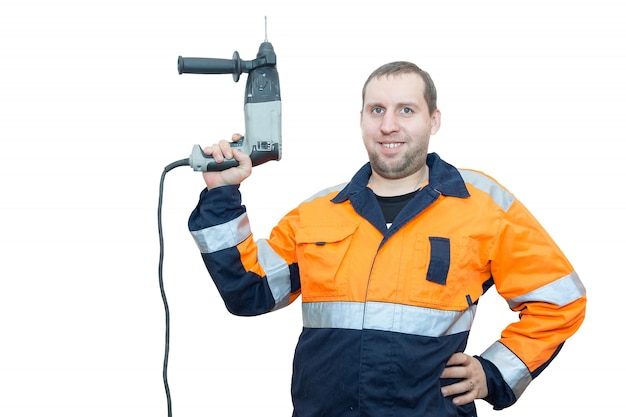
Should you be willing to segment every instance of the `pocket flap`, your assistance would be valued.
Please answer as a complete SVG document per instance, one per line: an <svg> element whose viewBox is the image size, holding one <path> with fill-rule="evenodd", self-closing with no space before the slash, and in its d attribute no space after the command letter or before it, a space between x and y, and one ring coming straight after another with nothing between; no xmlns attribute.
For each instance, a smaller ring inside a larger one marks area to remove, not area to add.
<svg viewBox="0 0 626 417"><path fill-rule="evenodd" d="M318 245L323 245L327 243L335 243L343 240L354 234L357 225L343 225L327 225L311 227L311 226L299 228L296 234L295 239L297 244L307 244L314 243Z"/></svg>

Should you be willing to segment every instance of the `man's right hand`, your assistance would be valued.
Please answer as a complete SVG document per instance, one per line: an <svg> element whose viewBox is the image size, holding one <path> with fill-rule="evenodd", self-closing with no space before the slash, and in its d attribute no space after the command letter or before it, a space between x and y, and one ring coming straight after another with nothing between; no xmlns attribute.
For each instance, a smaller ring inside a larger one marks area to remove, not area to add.
<svg viewBox="0 0 626 417"><path fill-rule="evenodd" d="M240 184L244 180L251 175L252 169L252 163L249 155L236 148L231 147L231 143L222 139L219 143L212 145L203 149L205 154L212 156L216 163L220 163L227 159L234 159L238 162L238 166L227 169L223 171L215 172L203 172L203 177L208 189L216 188L220 186ZM243 136L239 134L235 134L231 137L233 142L239 141Z"/></svg>

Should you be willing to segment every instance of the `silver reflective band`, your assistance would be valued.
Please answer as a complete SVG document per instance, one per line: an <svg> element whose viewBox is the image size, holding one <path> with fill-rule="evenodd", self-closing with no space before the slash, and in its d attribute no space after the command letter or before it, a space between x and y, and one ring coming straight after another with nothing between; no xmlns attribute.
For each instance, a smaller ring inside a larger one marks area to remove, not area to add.
<svg viewBox="0 0 626 417"><path fill-rule="evenodd" d="M336 328L361 330L363 326L364 303L355 302L302 302L303 326L307 328Z"/></svg>
<svg viewBox="0 0 626 417"><path fill-rule="evenodd" d="M437 337L460 333L470 330L476 311L475 305L463 311L448 311L390 303L378 302L308 302L302 304L304 327L313 328L337 328L363 330L362 329L382 330L421 336Z"/></svg>
<svg viewBox="0 0 626 417"><path fill-rule="evenodd" d="M260 239L256 242L258 249L258 260L264 271L275 302L275 310L282 308L289 304L289 297L291 290L290 272L287 263L278 255L274 251L269 244L266 239Z"/></svg>
<svg viewBox="0 0 626 417"><path fill-rule="evenodd" d="M347 184L348 183L344 183L329 187L320 191L309 197L305 200L302 202L308 202L312 201L318 197L320 197L325 196L334 192L338 192L342 190Z"/></svg>
<svg viewBox="0 0 626 417"><path fill-rule="evenodd" d="M251 231L248 217L245 212L237 218L222 224L191 232L192 235L201 253L211 253L236 246L251 235Z"/></svg>
<svg viewBox="0 0 626 417"><path fill-rule="evenodd" d="M479 189L489 194L496 204L497 204L506 212L514 201L515 197L509 192L493 180L485 175L475 171L467 170L459 170L464 180Z"/></svg>
<svg viewBox="0 0 626 417"><path fill-rule="evenodd" d="M572 273L558 280L539 288L524 295L507 300L509 305L512 309L526 302L544 302L554 304L560 307L568 304L580 298L585 295L586 290L576 272Z"/></svg>
<svg viewBox="0 0 626 417"><path fill-rule="evenodd" d="M480 356L490 361L498 368L506 382L513 391L516 397L519 398L532 380L531 374L527 367L516 355L500 342L496 342Z"/></svg>
<svg viewBox="0 0 626 417"><path fill-rule="evenodd" d="M365 309L365 314L363 327L367 329L384 330L414 335L437 337L460 333L470 330L476 310L475 304L463 311L451 311L389 303L373 302L367 302Z"/></svg>

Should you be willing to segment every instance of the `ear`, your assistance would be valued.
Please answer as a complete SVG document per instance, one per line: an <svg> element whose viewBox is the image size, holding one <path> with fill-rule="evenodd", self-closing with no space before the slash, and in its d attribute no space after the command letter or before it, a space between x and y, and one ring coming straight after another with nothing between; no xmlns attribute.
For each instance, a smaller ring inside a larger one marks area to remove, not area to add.
<svg viewBox="0 0 626 417"><path fill-rule="evenodd" d="M438 131L440 129L441 123L441 114L439 109L436 109L434 113L431 116L431 135L435 135Z"/></svg>

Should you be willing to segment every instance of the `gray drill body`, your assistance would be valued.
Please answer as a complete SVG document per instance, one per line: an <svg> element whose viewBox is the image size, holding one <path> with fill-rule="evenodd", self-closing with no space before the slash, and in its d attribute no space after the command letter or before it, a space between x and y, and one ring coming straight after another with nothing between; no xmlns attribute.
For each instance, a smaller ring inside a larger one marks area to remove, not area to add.
<svg viewBox="0 0 626 417"><path fill-rule="evenodd" d="M245 132L244 138L230 146L238 148L250 156L254 166L273 160L281 160L282 147L281 126L282 126L280 90L278 73L276 67L276 56L271 43L265 41L260 45L256 60L250 61L241 61L236 51L232 60L232 65L225 65L223 61L203 58L179 58L179 72L208 73L232 72L236 82L240 72L248 72L244 102ZM221 171L237 165L236 160L227 160L219 164L210 156L206 155L199 145L194 145L189 161L192 168L196 171ZM186 65L191 62L193 67Z"/></svg>

